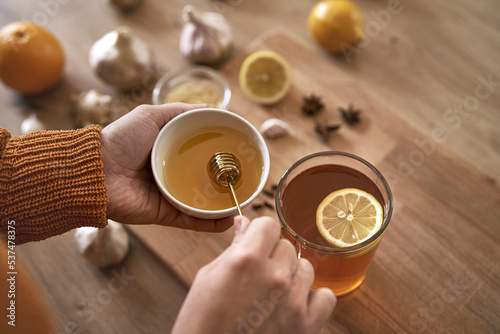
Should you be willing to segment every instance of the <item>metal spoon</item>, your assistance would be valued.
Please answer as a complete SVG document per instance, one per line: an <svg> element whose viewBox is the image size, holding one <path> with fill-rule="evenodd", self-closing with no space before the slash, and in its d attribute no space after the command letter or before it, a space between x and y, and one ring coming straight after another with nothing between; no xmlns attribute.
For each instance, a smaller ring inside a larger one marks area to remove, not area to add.
<svg viewBox="0 0 500 334"><path fill-rule="evenodd" d="M239 214L242 215L241 209L234 190L234 186L239 179L240 175L240 163L236 156L230 152L224 151L219 151L212 156L209 161L207 166L209 174L213 181L217 184L225 188L229 187L238 210Z"/></svg>

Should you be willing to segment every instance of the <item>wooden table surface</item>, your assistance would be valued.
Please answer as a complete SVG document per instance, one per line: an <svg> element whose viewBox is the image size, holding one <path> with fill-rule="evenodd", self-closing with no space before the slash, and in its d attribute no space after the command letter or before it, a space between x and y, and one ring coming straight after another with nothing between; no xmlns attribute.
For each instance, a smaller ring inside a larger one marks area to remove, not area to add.
<svg viewBox="0 0 500 334"><path fill-rule="evenodd" d="M499 197L487 197L499 194L500 167L500 68L497 64L500 53L500 3L494 0L417 2L400 0L400 13L392 14L386 10L393 1L356 1L367 17L367 40L353 57L331 57L320 50L309 38L305 20L313 1L196 1L190 2L202 10L222 11L231 24L235 38L234 58L244 52L251 41L271 29L280 28L295 36L311 54L330 64L342 78L347 78L397 114L397 119L411 127L417 134L430 138L438 131L446 133L446 140L437 145L440 158L428 168L421 168L408 177L412 184L420 185L412 195L399 188L406 209L413 199L415 207L399 217L413 227L409 231L399 222L391 232L393 238L405 237L419 253L403 253L390 242L383 244L369 272L369 281L353 294L339 300L337 308L325 328L323 333L438 333L500 333L500 229ZM169 332L187 290L178 274L131 232L133 250L121 266L104 270L97 270L78 254L71 232L48 240L19 247L20 256L39 283L54 311L62 333L118 333ZM19 135L20 122L33 110L53 128L70 128L69 94L93 88L116 95L114 91L95 78L88 65L88 51L93 42L105 33L120 25L129 25L153 47L161 68L169 70L187 65L177 51L183 2L146 0L137 10L123 14L101 1L4 1L0 2L0 26L15 20L30 20L47 26L60 38L68 58L64 80L57 88L41 97L25 99L0 86L0 125ZM426 208L434 181L432 169L448 174L444 176L453 186L437 189L430 195L443 197L436 205L443 214L456 214L458 232L449 226L441 229L435 227L443 217L416 210ZM109 293L109 282L118 275L125 277L123 289L118 293ZM390 259L398 257L414 264L407 272L408 266L394 267ZM426 239L445 240L441 248L425 249ZM407 281L396 284L401 290L393 291L390 277L399 276ZM400 154L407 157L416 147L400 144ZM123 100L130 108L143 97ZM329 77L318 77L319 82L336 81ZM477 90L480 84L488 90ZM397 123L391 132L398 132Z"/></svg>

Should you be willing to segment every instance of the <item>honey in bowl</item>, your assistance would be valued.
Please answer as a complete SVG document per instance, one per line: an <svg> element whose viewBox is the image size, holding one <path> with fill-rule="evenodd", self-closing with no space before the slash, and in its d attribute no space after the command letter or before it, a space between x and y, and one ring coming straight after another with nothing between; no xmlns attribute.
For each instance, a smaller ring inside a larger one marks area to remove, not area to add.
<svg viewBox="0 0 500 334"><path fill-rule="evenodd" d="M245 201L253 195L259 186L263 172L263 160L256 143L241 132L233 128L222 126L212 126L182 134L178 136L167 151L162 164L165 186L168 190L178 201L195 208L206 210L221 210L230 208L235 206L229 188L218 185L211 178L207 169L207 165L210 159L216 152L225 151L233 153L238 159L240 163L240 175L238 182L234 185L235 193L240 203Z"/></svg>

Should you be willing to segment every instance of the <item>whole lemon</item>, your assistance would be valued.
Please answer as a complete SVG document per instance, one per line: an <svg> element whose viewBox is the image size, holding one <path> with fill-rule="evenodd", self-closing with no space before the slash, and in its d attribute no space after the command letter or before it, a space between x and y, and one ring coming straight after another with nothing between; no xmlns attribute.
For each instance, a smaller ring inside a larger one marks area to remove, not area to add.
<svg viewBox="0 0 500 334"><path fill-rule="evenodd" d="M6 25L0 31L0 79L5 85L18 92L24 94L35 94L43 92L55 85L60 79L63 72L65 61L65 56L62 48L59 42L53 34L43 27L33 23L17 21Z"/></svg>
<svg viewBox="0 0 500 334"><path fill-rule="evenodd" d="M311 35L316 42L324 49L332 53L339 53L354 46L356 42L363 38L364 18L360 9L353 3L347 0L325 0L317 3L312 7L308 19L308 28Z"/></svg>

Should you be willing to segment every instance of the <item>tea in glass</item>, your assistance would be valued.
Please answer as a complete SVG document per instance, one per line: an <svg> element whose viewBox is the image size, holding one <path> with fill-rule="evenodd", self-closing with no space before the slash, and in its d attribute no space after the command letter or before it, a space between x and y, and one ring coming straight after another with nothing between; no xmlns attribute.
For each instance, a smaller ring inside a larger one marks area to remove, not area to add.
<svg viewBox="0 0 500 334"><path fill-rule="evenodd" d="M284 175L279 183L276 198L277 211L282 225L283 236L294 243L298 251L298 256L309 260L315 268L315 279L313 287L328 287L338 295L345 294L357 288L363 281L371 261L392 214L392 197L389 187L383 177L371 164L360 158L346 153L336 152L320 152L304 158L293 165ZM349 188L358 189L371 195L382 206L383 216L380 228L368 239L354 245L345 247L339 247L326 240L318 230L316 218L318 206L332 192Z"/></svg>

